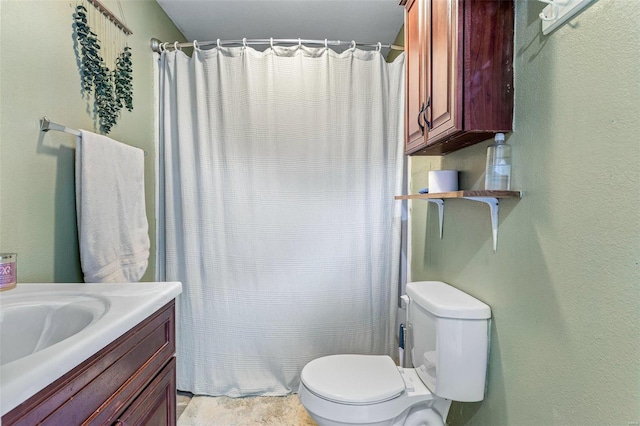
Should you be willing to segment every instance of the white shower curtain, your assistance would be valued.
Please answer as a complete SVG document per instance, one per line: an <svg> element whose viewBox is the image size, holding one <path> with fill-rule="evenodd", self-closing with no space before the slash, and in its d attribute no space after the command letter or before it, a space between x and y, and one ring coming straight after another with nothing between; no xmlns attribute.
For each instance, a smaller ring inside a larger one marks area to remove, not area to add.
<svg viewBox="0 0 640 426"><path fill-rule="evenodd" d="M160 212L166 279L184 283L177 323L178 389L200 394L237 396L254 395L283 395L297 390L301 368L312 359L335 353L390 354L394 353L401 211L393 196L400 193L403 143L404 55L389 65L377 51L350 50L339 54L328 48L274 47L261 52L246 47L197 50L191 58L181 51L163 53L160 64L161 178L164 212Z"/></svg>

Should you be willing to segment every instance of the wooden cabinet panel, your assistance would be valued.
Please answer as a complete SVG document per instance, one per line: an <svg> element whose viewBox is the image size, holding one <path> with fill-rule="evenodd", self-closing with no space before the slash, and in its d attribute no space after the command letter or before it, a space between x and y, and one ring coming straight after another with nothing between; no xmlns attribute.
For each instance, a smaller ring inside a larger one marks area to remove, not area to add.
<svg viewBox="0 0 640 426"><path fill-rule="evenodd" d="M421 25L421 14L424 8L421 0L409 0L405 7L405 64L407 88L406 93L406 106L405 119L406 139L405 146L407 151L418 147L422 144L425 133L425 124L421 115L423 105L425 105L424 71L423 56L424 43Z"/></svg>
<svg viewBox="0 0 640 426"><path fill-rule="evenodd" d="M466 129L480 129L491 130L495 133L512 130L514 93L513 86L514 15L513 4L510 0L494 1L470 1L464 10L464 43L466 50L464 57L464 86L465 122Z"/></svg>
<svg viewBox="0 0 640 426"><path fill-rule="evenodd" d="M119 418L115 425L120 426L176 426L176 368L175 358L172 358L170 361L158 375L149 385L142 395L135 400L129 407Z"/></svg>
<svg viewBox="0 0 640 426"><path fill-rule="evenodd" d="M2 417L2 424L30 426L37 424L51 425L112 424L115 420L136 398L172 358L175 352L175 307L172 301L115 341L35 395Z"/></svg>
<svg viewBox="0 0 640 426"><path fill-rule="evenodd" d="M430 106L429 112L431 125L427 138L427 143L441 135L445 135L460 130L462 125L461 120L461 100L462 88L458 74L460 61L459 54L461 50L461 39L458 34L459 25L458 2L449 0L430 0L430 24L431 32L430 51L431 65L427 70L430 82L428 94Z"/></svg>
<svg viewBox="0 0 640 426"><path fill-rule="evenodd" d="M409 154L428 155L441 155L490 138L496 133L511 131L513 116L513 44L514 15L513 0L415 0L405 5L405 27L407 72L406 79L407 98L406 137L405 152ZM421 111L422 101L427 105L422 117L429 130L423 135L417 134L412 124ZM411 10L418 8L417 18L411 15Z"/></svg>

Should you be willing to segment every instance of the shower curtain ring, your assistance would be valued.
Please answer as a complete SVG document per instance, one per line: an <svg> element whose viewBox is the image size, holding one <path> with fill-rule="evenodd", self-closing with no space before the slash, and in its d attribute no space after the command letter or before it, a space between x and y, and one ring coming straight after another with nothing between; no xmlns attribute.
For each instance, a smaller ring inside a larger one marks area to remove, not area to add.
<svg viewBox="0 0 640 426"><path fill-rule="evenodd" d="M298 46L300 47L298 48L302 47L302 45L301 38L298 39L299 43Z"/></svg>
<svg viewBox="0 0 640 426"><path fill-rule="evenodd" d="M325 48L328 48L328 41L325 37Z"/></svg>
<svg viewBox="0 0 640 426"><path fill-rule="evenodd" d="M243 48L244 46L246 49L247 45L247 39L246 37L242 39L243 44Z"/></svg>
<svg viewBox="0 0 640 426"><path fill-rule="evenodd" d="M180 50L182 49L178 46L178 42L176 40L174 43L174 49L176 50Z"/></svg>
<svg viewBox="0 0 640 426"><path fill-rule="evenodd" d="M200 50L199 44L198 44L197 40L194 40L193 43L194 50Z"/></svg>
<svg viewBox="0 0 640 426"><path fill-rule="evenodd" d="M218 38L216 41L217 48L220 49L221 45L220 43L220 39Z"/></svg>
<svg viewBox="0 0 640 426"><path fill-rule="evenodd" d="M378 42L377 45L376 51L379 52L381 51L382 46L381 42Z"/></svg>
<svg viewBox="0 0 640 426"><path fill-rule="evenodd" d="M352 52L355 51L356 47L356 43L353 39L351 42L351 47L350 49Z"/></svg>
<svg viewBox="0 0 640 426"><path fill-rule="evenodd" d="M161 44L161 50L164 51L162 52L167 51L168 42L165 42Z"/></svg>
<svg viewBox="0 0 640 426"><path fill-rule="evenodd" d="M270 40L270 47L273 49L274 48L273 37L271 37Z"/></svg>

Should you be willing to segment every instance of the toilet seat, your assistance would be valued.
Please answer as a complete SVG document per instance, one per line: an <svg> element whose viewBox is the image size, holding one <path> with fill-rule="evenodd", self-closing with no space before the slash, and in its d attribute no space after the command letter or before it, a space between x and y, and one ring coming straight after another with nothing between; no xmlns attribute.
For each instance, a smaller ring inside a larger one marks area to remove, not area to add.
<svg viewBox="0 0 640 426"><path fill-rule="evenodd" d="M405 389L405 383L395 364L389 356L364 355L342 354L323 357L309 362L301 372L301 381L309 391L324 399L342 404L361 405L376 404L393 399L401 395Z"/></svg>

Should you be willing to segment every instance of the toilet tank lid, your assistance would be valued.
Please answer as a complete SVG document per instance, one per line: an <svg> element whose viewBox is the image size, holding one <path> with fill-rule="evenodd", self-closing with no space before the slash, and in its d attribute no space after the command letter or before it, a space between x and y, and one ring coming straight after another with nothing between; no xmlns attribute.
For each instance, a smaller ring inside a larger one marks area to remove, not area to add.
<svg viewBox="0 0 640 426"><path fill-rule="evenodd" d="M421 306L429 312L436 316L440 317L462 319L487 319L491 317L491 310L488 305L448 284L440 281L423 281L407 283L407 293L411 300Z"/></svg>

